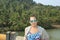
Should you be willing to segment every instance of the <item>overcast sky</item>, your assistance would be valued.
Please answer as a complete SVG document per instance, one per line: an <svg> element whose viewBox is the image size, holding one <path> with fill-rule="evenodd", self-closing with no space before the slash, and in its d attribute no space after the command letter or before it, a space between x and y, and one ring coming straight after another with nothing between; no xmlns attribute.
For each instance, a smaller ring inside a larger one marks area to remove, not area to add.
<svg viewBox="0 0 60 40"><path fill-rule="evenodd" d="M56 6L60 6L60 0L32 0L36 2L36 3L40 3L46 5L51 5Z"/></svg>

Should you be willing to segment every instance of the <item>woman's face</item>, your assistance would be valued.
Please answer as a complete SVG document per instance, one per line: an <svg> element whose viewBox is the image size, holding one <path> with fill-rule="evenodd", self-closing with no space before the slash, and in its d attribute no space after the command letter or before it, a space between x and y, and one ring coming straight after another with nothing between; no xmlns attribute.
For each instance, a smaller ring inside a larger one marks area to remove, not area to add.
<svg viewBox="0 0 60 40"><path fill-rule="evenodd" d="M31 26L34 26L32 27L37 26L37 21L35 17L30 17L30 22Z"/></svg>

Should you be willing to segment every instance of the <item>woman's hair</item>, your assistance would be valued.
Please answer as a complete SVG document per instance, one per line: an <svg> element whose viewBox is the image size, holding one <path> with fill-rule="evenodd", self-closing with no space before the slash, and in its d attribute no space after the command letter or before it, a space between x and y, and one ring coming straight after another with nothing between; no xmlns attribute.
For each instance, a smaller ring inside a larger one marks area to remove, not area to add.
<svg viewBox="0 0 60 40"><path fill-rule="evenodd" d="M30 17L34 17L37 18L35 14L31 14L33 15L30 15Z"/></svg>

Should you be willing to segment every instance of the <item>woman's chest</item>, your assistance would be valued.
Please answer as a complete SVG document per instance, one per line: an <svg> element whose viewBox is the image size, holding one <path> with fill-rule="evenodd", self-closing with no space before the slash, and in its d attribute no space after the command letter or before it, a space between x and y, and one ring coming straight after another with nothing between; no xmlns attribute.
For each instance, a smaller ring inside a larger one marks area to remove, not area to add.
<svg viewBox="0 0 60 40"><path fill-rule="evenodd" d="M36 28L31 28L30 31L30 33L34 34L38 32L39 30Z"/></svg>
<svg viewBox="0 0 60 40"><path fill-rule="evenodd" d="M29 32L27 36L27 39L30 40L40 40L41 39L41 35L40 32L38 32L34 34L32 34Z"/></svg>

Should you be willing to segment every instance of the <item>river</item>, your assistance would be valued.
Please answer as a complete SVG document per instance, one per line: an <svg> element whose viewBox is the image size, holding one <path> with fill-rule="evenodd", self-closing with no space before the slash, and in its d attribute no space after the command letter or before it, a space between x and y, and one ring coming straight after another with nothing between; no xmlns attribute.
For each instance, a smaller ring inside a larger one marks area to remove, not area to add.
<svg viewBox="0 0 60 40"><path fill-rule="evenodd" d="M60 29L51 29L47 30L47 31L50 37L50 40L60 40Z"/></svg>

